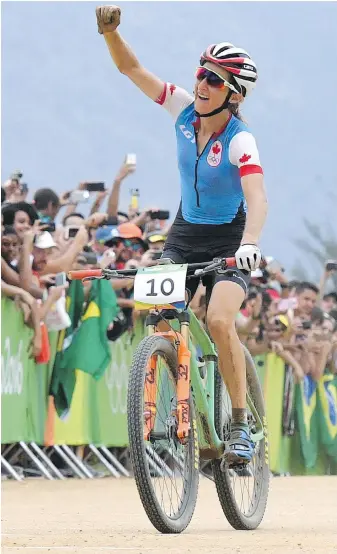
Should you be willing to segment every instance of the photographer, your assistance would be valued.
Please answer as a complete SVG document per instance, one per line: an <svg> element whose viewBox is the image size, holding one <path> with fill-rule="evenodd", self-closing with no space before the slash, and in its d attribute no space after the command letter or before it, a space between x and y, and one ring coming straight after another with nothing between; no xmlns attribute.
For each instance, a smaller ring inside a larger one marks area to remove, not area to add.
<svg viewBox="0 0 337 554"><path fill-rule="evenodd" d="M324 310L328 312L336 307L337 303L337 293L336 291L326 294L325 293L327 282L336 274L337 268L337 260L328 260L325 265L320 281L319 286L319 292L318 303Z"/></svg>

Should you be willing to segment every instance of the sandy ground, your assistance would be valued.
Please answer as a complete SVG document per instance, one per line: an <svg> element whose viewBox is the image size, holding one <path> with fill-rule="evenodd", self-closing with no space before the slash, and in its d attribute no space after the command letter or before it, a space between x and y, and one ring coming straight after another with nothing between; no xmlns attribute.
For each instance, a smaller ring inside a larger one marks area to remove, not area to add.
<svg viewBox="0 0 337 554"><path fill-rule="evenodd" d="M143 511L133 479L68 480L64 481L28 480L22 483L7 481L2 483L2 553L94 554L121 552L125 551L137 554L149 552L160 553L226 553L241 554L274 553L278 554L297 553L305 554L316 553L337 553L337 477L272 478L268 509L260 528L254 532L235 531L228 524L220 508L214 485L207 479L201 480L197 507L190 526L182 535L161 535L152 527Z"/></svg>

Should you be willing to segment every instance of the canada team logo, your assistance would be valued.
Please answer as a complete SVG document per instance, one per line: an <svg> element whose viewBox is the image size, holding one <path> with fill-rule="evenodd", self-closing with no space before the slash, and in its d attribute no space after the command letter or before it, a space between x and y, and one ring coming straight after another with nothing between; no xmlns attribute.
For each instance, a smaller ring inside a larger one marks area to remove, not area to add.
<svg viewBox="0 0 337 554"><path fill-rule="evenodd" d="M251 158L251 155L249 155L245 153L244 154L239 160L240 163L243 164L247 163Z"/></svg>
<svg viewBox="0 0 337 554"><path fill-rule="evenodd" d="M207 157L207 161L210 166L215 167L219 165L221 161L222 157L222 152L223 148L222 143L218 140L213 143L213 144Z"/></svg>

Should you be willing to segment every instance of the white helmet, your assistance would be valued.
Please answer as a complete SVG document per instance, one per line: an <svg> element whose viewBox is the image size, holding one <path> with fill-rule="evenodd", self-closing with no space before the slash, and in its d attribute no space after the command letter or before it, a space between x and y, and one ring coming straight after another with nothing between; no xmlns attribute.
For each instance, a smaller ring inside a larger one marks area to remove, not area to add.
<svg viewBox="0 0 337 554"><path fill-rule="evenodd" d="M255 87L257 78L257 72L255 64L246 51L240 48L236 47L232 44L227 42L211 45L201 54L200 65L204 65L208 61L213 63L222 67L232 74L234 81L233 85L238 84L240 89L237 91L242 93L245 98Z"/></svg>

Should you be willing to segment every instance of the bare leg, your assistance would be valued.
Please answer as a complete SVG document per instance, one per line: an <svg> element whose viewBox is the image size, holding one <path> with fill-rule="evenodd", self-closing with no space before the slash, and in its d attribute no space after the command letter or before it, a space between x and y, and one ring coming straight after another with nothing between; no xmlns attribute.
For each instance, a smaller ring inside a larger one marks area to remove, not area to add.
<svg viewBox="0 0 337 554"><path fill-rule="evenodd" d="M238 284L228 281L221 281L216 284L213 289L208 309L207 317L207 321L210 332L218 350L220 371L230 395L233 409L246 409L246 371L244 354L235 326L235 320L236 316L239 311L245 296L243 289Z"/></svg>

